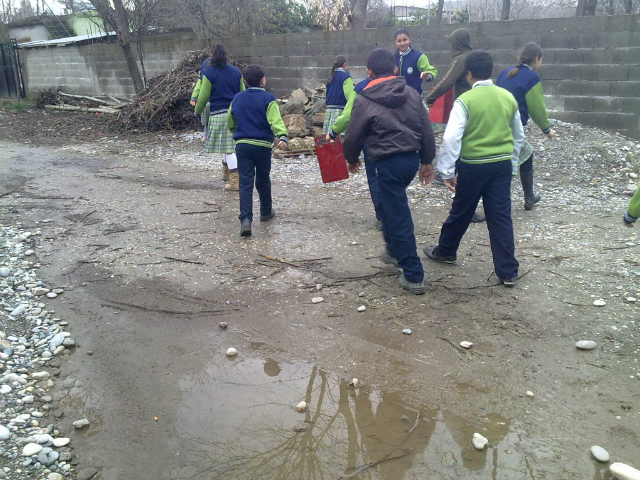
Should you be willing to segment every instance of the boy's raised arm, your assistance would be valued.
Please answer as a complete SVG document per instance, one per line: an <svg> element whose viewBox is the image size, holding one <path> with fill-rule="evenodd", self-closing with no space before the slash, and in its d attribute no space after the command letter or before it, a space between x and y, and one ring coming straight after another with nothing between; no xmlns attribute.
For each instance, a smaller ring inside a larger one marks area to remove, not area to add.
<svg viewBox="0 0 640 480"><path fill-rule="evenodd" d="M449 121L446 127L440 149L438 159L438 169L441 173L443 179L450 179L455 177L455 164L460 155L461 147L461 141L467 122L467 111L465 106L460 100L456 100L450 114Z"/></svg>

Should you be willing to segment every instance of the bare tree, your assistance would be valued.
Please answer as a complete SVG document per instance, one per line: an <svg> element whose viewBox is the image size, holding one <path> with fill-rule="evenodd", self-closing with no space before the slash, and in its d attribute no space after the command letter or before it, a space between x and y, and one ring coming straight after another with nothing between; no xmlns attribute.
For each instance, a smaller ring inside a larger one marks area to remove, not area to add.
<svg viewBox="0 0 640 480"><path fill-rule="evenodd" d="M351 9L351 13L349 17L350 22L352 23L353 27L357 29L365 27L367 18L367 10L368 0L350 0Z"/></svg>
<svg viewBox="0 0 640 480"><path fill-rule="evenodd" d="M436 19L435 23L438 24L442 23L441 22L444 8L444 0L438 0L438 4L437 8Z"/></svg>

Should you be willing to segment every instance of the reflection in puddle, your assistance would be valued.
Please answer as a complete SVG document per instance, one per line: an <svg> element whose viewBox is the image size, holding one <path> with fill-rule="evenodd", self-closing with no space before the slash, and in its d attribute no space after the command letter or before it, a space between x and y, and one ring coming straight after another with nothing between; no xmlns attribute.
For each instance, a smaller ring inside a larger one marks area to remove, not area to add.
<svg viewBox="0 0 640 480"><path fill-rule="evenodd" d="M171 473L174 479L214 479L221 478L275 480L320 479L477 479L508 480L552 478L544 471L536 471L518 450L518 428L506 419L490 415L483 418L464 418L405 402L402 393L350 387L346 381L307 364L279 364L273 360L237 359L237 361L185 377L181 385L184 395L178 414L176 431L180 447L179 466ZM479 432L489 440L489 448L481 452L475 450L470 442L474 432ZM293 407L304 399L309 406L307 411L298 414ZM292 428L301 421L310 425L308 430L297 433Z"/></svg>

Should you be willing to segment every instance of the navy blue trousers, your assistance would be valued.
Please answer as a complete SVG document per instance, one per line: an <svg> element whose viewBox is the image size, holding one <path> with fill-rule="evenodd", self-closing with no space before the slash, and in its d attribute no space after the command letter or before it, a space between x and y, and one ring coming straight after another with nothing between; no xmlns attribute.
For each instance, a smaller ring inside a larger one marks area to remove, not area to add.
<svg viewBox="0 0 640 480"><path fill-rule="evenodd" d="M260 215L270 215L272 208L271 185L270 177L271 163L271 148L242 143L236 144L236 154L238 166L239 184L239 192L240 214L238 218L242 220L246 218L253 221L253 193L254 183L260 199Z"/></svg>
<svg viewBox="0 0 640 480"><path fill-rule="evenodd" d="M378 184L378 180L376 172L376 165L374 161L369 160L365 149L363 149L365 170L367 178L368 185L371 197L375 212L376 219L382 221L382 208L380 205Z"/></svg>
<svg viewBox="0 0 640 480"><path fill-rule="evenodd" d="M462 238L470 223L479 201L482 197L490 240L495 272L498 277L505 279L510 279L517 276L519 264L514 255L514 237L511 213L511 196L512 166L510 160L492 163L478 164L459 163L456 190L450 213L442 228L439 243L440 249L444 255L456 255Z"/></svg>
<svg viewBox="0 0 640 480"><path fill-rule="evenodd" d="M387 251L396 258L408 281L414 283L423 282L424 272L422 264L417 254L413 223L406 193L407 186L411 183L419 169L419 158L416 152L392 154L375 162L378 185L379 200L381 209L383 226L383 235L386 245Z"/></svg>

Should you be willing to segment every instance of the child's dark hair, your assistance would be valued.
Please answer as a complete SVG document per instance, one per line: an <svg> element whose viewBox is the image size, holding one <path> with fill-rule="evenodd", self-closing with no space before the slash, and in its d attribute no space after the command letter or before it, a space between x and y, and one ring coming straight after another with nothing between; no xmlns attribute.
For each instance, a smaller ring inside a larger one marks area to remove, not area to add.
<svg viewBox="0 0 640 480"><path fill-rule="evenodd" d="M394 75L395 61L392 53L385 49L379 48L372 50L368 56L366 66L375 76L390 75Z"/></svg>
<svg viewBox="0 0 640 480"><path fill-rule="evenodd" d="M247 66L244 72L244 78L247 83L249 87L259 87L261 81L265 76L264 70L262 66L257 64L254 64Z"/></svg>
<svg viewBox="0 0 640 480"><path fill-rule="evenodd" d="M466 72L471 72L474 78L480 80L490 79L493 72L493 60L491 56L487 51L479 50L473 51L466 57L464 67Z"/></svg>
<svg viewBox="0 0 640 480"><path fill-rule="evenodd" d="M335 72L338 68L342 67L347 61L345 56L341 55L340 55L335 58L332 68L331 74L328 80L328 83L331 83Z"/></svg>
<svg viewBox="0 0 640 480"><path fill-rule="evenodd" d="M520 68L526 64L529 65L536 60L540 59L542 56L542 50L540 46L533 42L532 42L525 45L522 49L519 56L519 62L517 66L509 71L506 78L512 78L519 72Z"/></svg>
<svg viewBox="0 0 640 480"><path fill-rule="evenodd" d="M227 63L227 53L225 47L221 44L215 44L212 48L211 63L215 68L222 69Z"/></svg>

